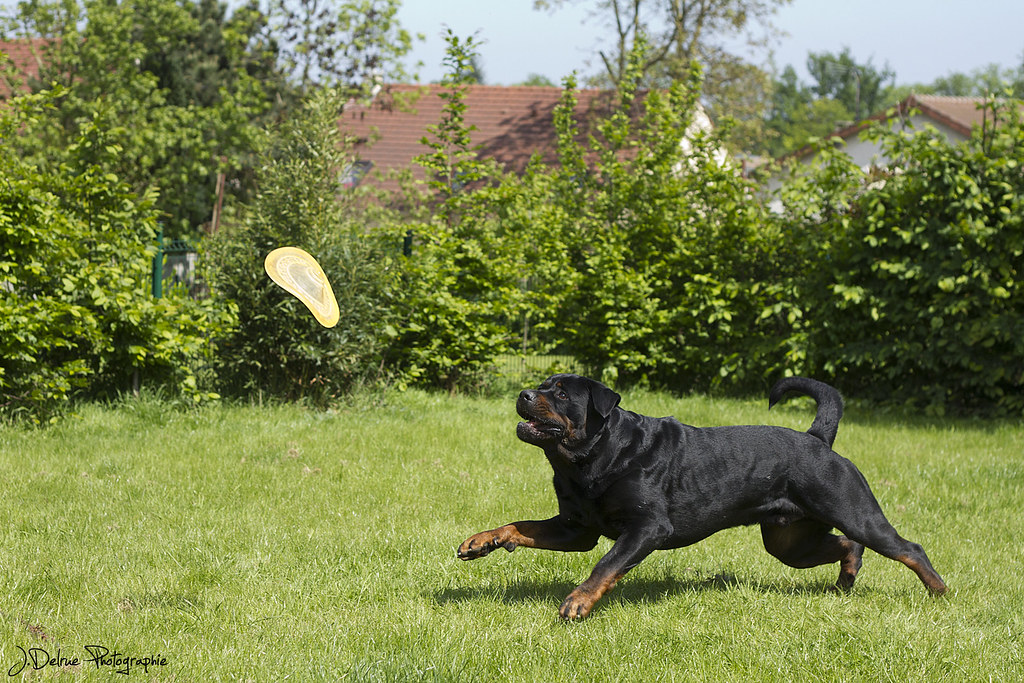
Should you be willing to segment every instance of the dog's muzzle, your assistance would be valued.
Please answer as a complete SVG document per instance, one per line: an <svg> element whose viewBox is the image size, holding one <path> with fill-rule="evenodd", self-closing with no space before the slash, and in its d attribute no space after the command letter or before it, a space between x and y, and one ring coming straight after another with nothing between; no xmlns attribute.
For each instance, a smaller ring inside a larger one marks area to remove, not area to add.
<svg viewBox="0 0 1024 683"><path fill-rule="evenodd" d="M561 438L566 430L564 424L550 416L550 409L545 398L536 391L532 390L523 390L517 401L517 413L525 420L517 424L517 434L518 438L529 443L553 441Z"/></svg>

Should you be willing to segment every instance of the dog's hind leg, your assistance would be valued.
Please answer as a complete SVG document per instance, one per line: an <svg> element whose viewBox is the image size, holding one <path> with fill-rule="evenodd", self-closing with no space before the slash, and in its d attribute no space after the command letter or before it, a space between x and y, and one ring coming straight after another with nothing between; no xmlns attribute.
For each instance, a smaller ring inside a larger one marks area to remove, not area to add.
<svg viewBox="0 0 1024 683"><path fill-rule="evenodd" d="M935 570L921 545L912 542L900 536L887 520L883 518L868 526L866 530L845 529L846 533L881 555L900 562L912 570L933 594L940 595L946 592L947 588L942 578Z"/></svg>
<svg viewBox="0 0 1024 683"><path fill-rule="evenodd" d="M849 461L839 458L816 471L800 488L804 506L823 524L829 524L850 539L884 556L902 563L912 570L932 593L938 595L945 593L947 589L942 579L934 569L921 546L901 537L887 519L862 473Z"/></svg>
<svg viewBox="0 0 1024 683"><path fill-rule="evenodd" d="M900 536L885 516L862 474L850 463L847 467L833 468L830 473L833 484L830 496L821 498L813 503L815 516L839 530L849 538L884 556L902 563L912 570L932 593L938 595L945 593L947 588L939 574L935 571L922 547Z"/></svg>
<svg viewBox="0 0 1024 683"><path fill-rule="evenodd" d="M786 565L797 568L807 568L836 562L840 562L840 573L835 586L843 590L851 589L861 566L864 546L844 536L832 534L831 527L817 521L805 519L784 525L762 523L761 528L764 545L767 551Z"/></svg>

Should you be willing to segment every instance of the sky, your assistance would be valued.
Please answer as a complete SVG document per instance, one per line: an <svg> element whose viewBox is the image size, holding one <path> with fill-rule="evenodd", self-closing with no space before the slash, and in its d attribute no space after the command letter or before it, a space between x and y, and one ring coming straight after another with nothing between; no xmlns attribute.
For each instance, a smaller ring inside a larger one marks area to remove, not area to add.
<svg viewBox="0 0 1024 683"><path fill-rule="evenodd" d="M803 81L808 79L805 65L808 52L838 52L848 46L855 60L881 68L888 64L896 73L897 85L928 83L954 72L967 73L993 63L1008 68L1024 63L1024 0L794 0L775 14L773 24L785 34L774 43L773 59L779 69L792 64ZM399 16L402 26L413 33L424 33L425 41L416 43L409 65L422 83L440 80L443 73L444 35L447 26L459 37L475 36L481 42L479 53L485 84L510 85L526 80L531 73L545 76L556 84L573 70L584 76L601 70L596 54L613 36L591 12L595 0L571 0L556 10L533 10L533 0L403 0ZM767 63L767 52L752 61ZM417 61L424 66L412 68Z"/></svg>

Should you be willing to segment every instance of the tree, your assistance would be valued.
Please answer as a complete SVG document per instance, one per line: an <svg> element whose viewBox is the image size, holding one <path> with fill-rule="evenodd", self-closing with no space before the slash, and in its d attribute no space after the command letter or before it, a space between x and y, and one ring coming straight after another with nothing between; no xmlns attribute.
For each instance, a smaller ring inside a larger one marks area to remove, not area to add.
<svg viewBox="0 0 1024 683"><path fill-rule="evenodd" d="M413 161L426 171L426 190L420 200L431 207L430 216L409 226L417 241L412 258L406 264L406 290L399 305L400 325L390 357L413 380L452 391L473 386L498 354L510 350L512 340L505 322L518 316L517 253L499 218L514 190L506 191L505 183L516 183L503 174L495 161L481 159L471 136L475 128L466 122L465 92L476 77L476 41L471 37L462 39L447 31L442 116L421 140L425 151Z"/></svg>
<svg viewBox="0 0 1024 683"><path fill-rule="evenodd" d="M556 83L546 76L538 73L530 73L525 80L524 80L516 85L529 86L556 87Z"/></svg>
<svg viewBox="0 0 1024 683"><path fill-rule="evenodd" d="M211 352L208 340L230 321L230 310L217 300L195 301L178 288L159 299L152 297L150 277L157 218L152 195L137 195L95 159L98 154L116 157L122 151L96 122L86 123L59 162L27 160L16 153L18 136L34 136L42 111L59 93L16 97L0 110L0 378L0 415L19 414L39 423L57 415L73 397L111 397L145 385L196 401L214 396L201 388L196 374Z"/></svg>
<svg viewBox="0 0 1024 683"><path fill-rule="evenodd" d="M865 132L881 145L886 157L900 160L899 169L863 171L843 150L825 143L810 168L804 167L782 190L784 231L800 236L796 260L808 265L795 278L805 321L797 332L806 351L807 372L833 378L851 394L882 403L894 403L941 412L985 412L1019 416L1024 413L1024 374L1020 361L1024 354L1024 291L1020 257L1024 244L1024 175L1024 130L1021 101L989 98L986 116L1000 120L1000 126L975 127L967 141L954 142L930 126L911 132L879 124Z"/></svg>
<svg viewBox="0 0 1024 683"><path fill-rule="evenodd" d="M280 36L280 48L286 70L304 93L317 86L328 86L366 93L380 83L404 79L406 75L401 60L411 49L413 36L401 27L397 19L400 0L270 0L269 18L273 36Z"/></svg>
<svg viewBox="0 0 1024 683"><path fill-rule="evenodd" d="M764 70L736 52L734 46L738 37L755 50L764 48L775 31L769 20L780 6L787 4L790 0L593 0L595 16L613 31L612 48L597 51L605 72L595 80L599 84L620 84L625 75L631 51L642 36L649 47L643 66L643 86L651 88L667 88L673 81L686 81L692 61L700 64L704 72L703 98L705 107L714 119L727 115L743 124L733 129L733 144L747 148L760 137L760 113L770 85L770 80ZM556 7L570 0L535 0L535 8Z"/></svg>
<svg viewBox="0 0 1024 683"><path fill-rule="evenodd" d="M1008 90L1013 97L1024 98L1024 63L1012 68L1003 68L996 64L991 64L968 73L955 72L939 78L929 85L914 86L914 91L919 93L951 96L984 97L994 94L1002 94Z"/></svg>
<svg viewBox="0 0 1024 683"><path fill-rule="evenodd" d="M732 166L719 163L720 133L700 133L692 123L699 94L699 68L665 90L643 91L640 86L644 61L643 40L635 48L611 115L599 122L594 133L581 140L574 79L570 77L555 115L560 163L547 174L536 173L531 186L548 196L529 205L527 214L501 224L529 234L521 261L536 269L530 298L548 307L532 312L535 321L560 336L562 351L569 353L602 379L692 390L718 388L744 390L759 386L786 361L786 304L777 283L784 263L776 257L780 237L764 230L760 205L750 200L752 187Z"/></svg>
<svg viewBox="0 0 1024 683"><path fill-rule="evenodd" d="M845 47L839 54L825 52L808 54L807 67L814 82L810 88L817 98L827 98L840 103L852 114L852 121L857 122L882 109L886 104L886 82L891 86L895 78L895 73L887 65L880 70L873 66L870 59L863 63L857 63L853 57L849 48Z"/></svg>
<svg viewBox="0 0 1024 683"><path fill-rule="evenodd" d="M690 63L696 61L706 69L732 56L724 46L725 39L741 36L755 42L761 40L753 35L754 25L766 24L778 7L792 0L595 0L594 15L615 31L615 42L612 49L598 51L607 79L617 84L626 76L631 50L642 35L649 47L642 69L647 85L659 79L667 82L686 79ZM564 4L569 0L534 0L535 8L552 8Z"/></svg>
<svg viewBox="0 0 1024 683"><path fill-rule="evenodd" d="M811 87L800 82L794 68L788 65L774 83L770 106L765 119L766 134L762 150L775 157L801 149L813 139L823 137L836 130L838 122L851 120L852 115L845 105L832 99L817 97Z"/></svg>
<svg viewBox="0 0 1024 683"><path fill-rule="evenodd" d="M35 93L61 85L61 96L47 112L35 138L19 138L20 153L41 160L60 156L90 122L98 122L122 151L117 157L96 156L110 171L126 181L138 195L158 189L157 206L171 235L195 235L212 213L217 172L233 173L242 180L254 149L256 125L269 106L265 85L275 83L274 73L256 33L262 29L250 6L244 6L229 20L225 19L224 5L213 0L131 0L115 3L98 0L46 1L20 4L4 21L6 37L38 40L40 76L28 84ZM246 185L235 183L238 192Z"/></svg>
<svg viewBox="0 0 1024 683"><path fill-rule="evenodd" d="M319 89L277 126L268 131L269 142L262 155L257 179L260 192L239 223L227 227L207 240L207 278L214 296L238 303L238 325L217 339L216 372L225 393L237 397L267 396L292 400L303 399L324 406L378 373L389 323L395 271L391 256L365 227L355 211L353 195L341 186L341 172L352 160L336 122L348 94L337 90ZM267 278L262 262L270 251L281 246L299 246L317 257L342 303L340 321L331 330L320 326L302 305Z"/></svg>
<svg viewBox="0 0 1024 683"><path fill-rule="evenodd" d="M812 53L808 55L807 68L813 80L810 84L800 81L794 68L788 65L774 81L769 108L765 117L765 138L761 149L774 157L802 148L815 138L826 136L842 125L850 125L895 103L898 91L891 86L896 74L887 66L877 70L870 61L860 63L856 61L847 47L839 53Z"/></svg>
<svg viewBox="0 0 1024 683"><path fill-rule="evenodd" d="M281 80L273 67L260 58L265 47L255 45L265 22L255 21L254 5L243 6L228 18L227 4L218 0L196 0L181 3L181 29L177 32L168 28L166 19L171 6L139 6L137 10L141 16L132 35L133 40L151 44L140 59L140 70L155 75L159 89L166 90L166 103L172 106L187 106L214 107L223 100L222 90L233 91L240 77L247 74L265 81Z"/></svg>

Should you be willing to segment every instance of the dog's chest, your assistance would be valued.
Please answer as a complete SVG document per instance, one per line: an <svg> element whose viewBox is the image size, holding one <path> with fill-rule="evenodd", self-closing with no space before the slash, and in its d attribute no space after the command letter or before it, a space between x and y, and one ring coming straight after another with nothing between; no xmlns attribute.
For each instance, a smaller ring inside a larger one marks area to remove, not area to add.
<svg viewBox="0 0 1024 683"><path fill-rule="evenodd" d="M618 486L613 484L612 489L595 496L588 495L587 490L582 484L555 475L554 486L559 504L559 514L579 525L599 531L603 536L616 539L623 530L630 527L638 516L645 516L645 504L641 497L620 491ZM625 490L631 490L633 486L625 486Z"/></svg>

